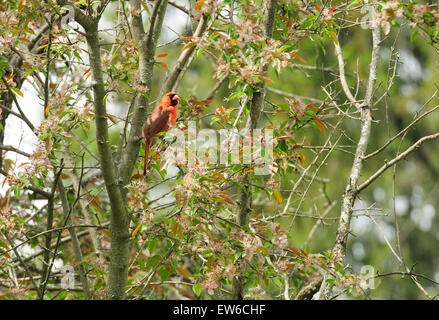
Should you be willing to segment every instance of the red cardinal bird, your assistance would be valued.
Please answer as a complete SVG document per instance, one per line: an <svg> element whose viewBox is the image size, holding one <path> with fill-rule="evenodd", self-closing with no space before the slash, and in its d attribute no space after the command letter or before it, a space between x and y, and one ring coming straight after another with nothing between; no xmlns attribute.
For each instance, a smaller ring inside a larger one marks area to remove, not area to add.
<svg viewBox="0 0 439 320"><path fill-rule="evenodd" d="M145 149L145 153L144 168L143 174L146 175L146 173L148 162L148 156L151 145L155 137L159 132L163 132L168 131L170 127L174 126L176 122L178 110L179 96L174 92L169 92L164 95L158 105L145 122L142 129L142 134L146 145Z"/></svg>

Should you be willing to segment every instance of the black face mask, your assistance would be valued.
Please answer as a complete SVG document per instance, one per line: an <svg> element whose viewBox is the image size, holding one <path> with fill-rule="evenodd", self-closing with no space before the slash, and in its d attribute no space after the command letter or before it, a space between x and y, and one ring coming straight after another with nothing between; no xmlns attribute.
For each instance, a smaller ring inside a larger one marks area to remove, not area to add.
<svg viewBox="0 0 439 320"><path fill-rule="evenodd" d="M171 94L173 95L169 95L171 101L171 105L174 106L176 106L178 104L178 100L174 100L173 97L174 99L175 94Z"/></svg>

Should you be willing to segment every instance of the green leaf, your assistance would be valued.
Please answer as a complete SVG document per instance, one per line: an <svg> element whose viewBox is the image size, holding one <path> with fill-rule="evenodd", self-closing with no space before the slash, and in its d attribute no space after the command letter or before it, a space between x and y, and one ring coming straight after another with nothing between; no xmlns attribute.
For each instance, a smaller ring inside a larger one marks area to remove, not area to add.
<svg viewBox="0 0 439 320"><path fill-rule="evenodd" d="M196 296L199 297L202 291L202 287L201 283L195 283L192 287L192 289Z"/></svg>
<svg viewBox="0 0 439 320"><path fill-rule="evenodd" d="M78 52L77 51L73 51L73 53L78 60L81 61L82 61L82 59Z"/></svg>
<svg viewBox="0 0 439 320"><path fill-rule="evenodd" d="M28 179L24 178L23 179L22 177L21 181L27 188L30 184L30 181Z"/></svg>
<svg viewBox="0 0 439 320"><path fill-rule="evenodd" d="M332 278L327 279L325 280L330 286L331 287L335 285L336 279Z"/></svg>
<svg viewBox="0 0 439 320"><path fill-rule="evenodd" d="M274 277L272 280L274 285L276 285L278 287L282 287L283 285L282 281L281 280L279 277Z"/></svg>
<svg viewBox="0 0 439 320"><path fill-rule="evenodd" d="M23 93L17 88L13 87L11 87L11 89L15 94L20 96L23 97L24 97Z"/></svg>
<svg viewBox="0 0 439 320"><path fill-rule="evenodd" d="M184 46L183 50L185 50L192 47L197 46L197 43L195 42L190 42Z"/></svg>
<svg viewBox="0 0 439 320"><path fill-rule="evenodd" d="M151 252L152 253L155 249L158 243L158 238L153 238L149 243L148 248L149 252Z"/></svg>
<svg viewBox="0 0 439 320"><path fill-rule="evenodd" d="M155 255L149 259L147 263L147 268L152 268L156 266L160 261L162 258L162 256L160 255Z"/></svg>
<svg viewBox="0 0 439 320"><path fill-rule="evenodd" d="M203 52L204 51L203 48L199 48L197 51L196 56L195 54L195 58L198 58Z"/></svg>
<svg viewBox="0 0 439 320"><path fill-rule="evenodd" d="M161 279L162 283L163 282L167 280L169 276L169 271L164 268L162 268L162 270L161 268L159 272Z"/></svg>
<svg viewBox="0 0 439 320"><path fill-rule="evenodd" d="M277 53L279 54L286 50L287 49L291 48L293 47L289 44L287 45L282 46L280 49L278 49Z"/></svg>
<svg viewBox="0 0 439 320"><path fill-rule="evenodd" d="M20 188L19 184L15 184L17 185L14 185L14 196L18 199L20 199Z"/></svg>
<svg viewBox="0 0 439 320"><path fill-rule="evenodd" d="M301 29L305 29L311 26L313 22L316 19L311 19L313 18L309 19L303 23L300 27Z"/></svg>
<svg viewBox="0 0 439 320"><path fill-rule="evenodd" d="M0 56L0 68L7 68L9 64L7 59L4 57Z"/></svg>
<svg viewBox="0 0 439 320"><path fill-rule="evenodd" d="M32 67L34 68L29 69L24 73L22 78L24 78L34 71L37 70L37 67Z"/></svg>
<svg viewBox="0 0 439 320"><path fill-rule="evenodd" d="M419 35L419 31L420 30L416 29L411 33L410 37L410 41L413 42L414 42L414 41L417 37Z"/></svg>
<svg viewBox="0 0 439 320"><path fill-rule="evenodd" d="M165 179L167 172L167 170L165 169L161 170L160 169L159 173L162 179Z"/></svg>
<svg viewBox="0 0 439 320"><path fill-rule="evenodd" d="M389 21L391 26L396 28L400 28L400 24L399 23L396 19L393 19Z"/></svg>

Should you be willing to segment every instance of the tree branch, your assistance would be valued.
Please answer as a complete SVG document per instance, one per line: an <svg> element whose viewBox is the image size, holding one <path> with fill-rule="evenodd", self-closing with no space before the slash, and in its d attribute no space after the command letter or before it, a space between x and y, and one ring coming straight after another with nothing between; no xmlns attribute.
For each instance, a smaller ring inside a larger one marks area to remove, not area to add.
<svg viewBox="0 0 439 320"><path fill-rule="evenodd" d="M30 154L29 154L14 147L7 145L1 145L0 143L0 150L5 150L12 151L16 153L20 154L27 157L30 157Z"/></svg>
<svg viewBox="0 0 439 320"><path fill-rule="evenodd" d="M129 249L130 240L129 229L129 218L127 214L121 191L117 183L114 163L108 133L108 129L106 105L105 99L106 95L102 70L98 28L98 20L94 19L92 22L84 26L86 30L86 39L88 46L89 57L93 78L94 105L96 129L96 133L101 169L109 199L111 210L110 218L111 250L110 262L108 276L108 284L107 297L110 299L123 299L125 296L125 289L128 273Z"/></svg>
<svg viewBox="0 0 439 320"><path fill-rule="evenodd" d="M141 16L141 6L139 0L131 0L131 4L133 17L132 24L133 36L139 47L139 80L141 85L145 87L147 91L146 96L142 93L137 95L131 122L131 128L126 148L121 156L121 161L119 167L120 174L118 184L124 186L130 181L131 175L137 159L142 139L141 132L143 124L147 116L148 97L150 97L151 93L153 70L155 59L156 44L161 31L167 6L167 0L158 0L155 2L150 21L148 33L146 35L143 26L143 20ZM125 195L127 190L123 189L121 194Z"/></svg>
<svg viewBox="0 0 439 320"><path fill-rule="evenodd" d="M173 69L168 76L166 81L161 91L161 96L167 92L173 91L178 78L182 72L186 68L191 56L194 52L197 47L196 45L194 46L190 46L183 50L178 59ZM196 39L202 37L208 25L208 20L206 15L202 15L193 36Z"/></svg>
<svg viewBox="0 0 439 320"><path fill-rule="evenodd" d="M82 253L79 240L75 230L73 221L70 213L74 208L69 206L69 203L64 185L61 179L58 182L58 189L60 196L64 215L68 217L67 222L69 228L68 229L72 240L74 255L75 255L76 265L79 269L80 280L81 282L85 299L90 300L92 297L90 291L85 269L83 263ZM80 201L80 182L79 184L75 202ZM82 177L83 172L80 176Z"/></svg>
<svg viewBox="0 0 439 320"><path fill-rule="evenodd" d="M359 186L357 187L356 192L358 193L365 189L385 171L407 156L412 152L421 146L421 144L429 140L433 140L439 137L439 133L434 134L430 135L424 137L420 139L414 144L402 153L393 159L391 161L387 162L370 177L364 182Z"/></svg>
<svg viewBox="0 0 439 320"><path fill-rule="evenodd" d="M361 129L360 138L358 142L349 178L342 200L342 205L339 223L336 234L335 244L333 250L337 259L342 260L344 259L348 236L350 228L350 223L353 211L353 207L358 193L357 188L358 181L360 177L363 161L369 142L372 119L371 112L373 92L375 86L377 69L379 57L380 41L380 27L373 23L372 32L373 45L369 73L369 77L365 96L365 100L363 104L359 104L352 95L347 85L344 75L344 64L340 47L338 41L335 42L336 52L339 62L340 81L344 91L349 100L361 111ZM319 299L329 299L331 290L328 283L324 280L319 291ZM371 6L372 14L372 19L374 19L375 8Z"/></svg>

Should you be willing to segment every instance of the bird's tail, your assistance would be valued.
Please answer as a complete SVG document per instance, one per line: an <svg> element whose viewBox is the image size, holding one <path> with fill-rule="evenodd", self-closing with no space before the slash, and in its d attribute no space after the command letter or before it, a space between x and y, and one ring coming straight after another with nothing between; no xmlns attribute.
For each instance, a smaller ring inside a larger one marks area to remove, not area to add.
<svg viewBox="0 0 439 320"><path fill-rule="evenodd" d="M144 161L143 174L145 177L146 173L148 164L148 157L151 144L151 142L150 141L146 141L145 146L145 154Z"/></svg>

